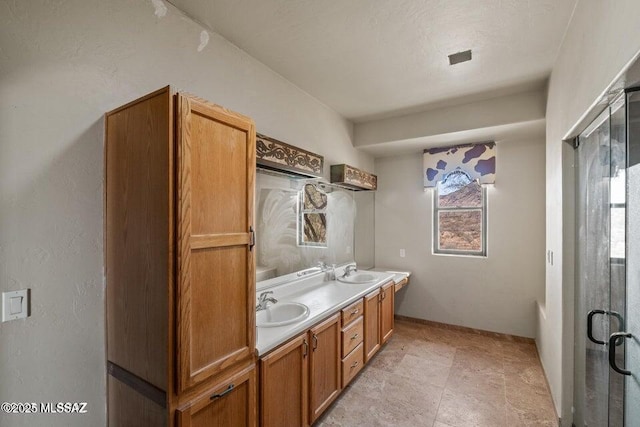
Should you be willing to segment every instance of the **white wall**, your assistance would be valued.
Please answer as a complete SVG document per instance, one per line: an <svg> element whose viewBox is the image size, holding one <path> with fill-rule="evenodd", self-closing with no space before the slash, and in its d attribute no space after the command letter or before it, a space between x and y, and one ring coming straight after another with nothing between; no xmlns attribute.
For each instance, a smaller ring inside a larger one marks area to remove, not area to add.
<svg viewBox="0 0 640 427"><path fill-rule="evenodd" d="M497 147L497 177L495 186L488 189L488 258L432 255L432 191L423 192L422 153L416 153L395 157L375 159L379 185L376 197L376 266L410 270L413 274L410 286L396 295L396 309L401 315L521 336L534 337L536 326L536 300L544 296L544 147L543 140L499 141ZM406 250L406 257L401 259L398 252L402 248Z"/></svg>
<svg viewBox="0 0 640 427"><path fill-rule="evenodd" d="M99 426L105 424L105 359L102 206L103 178L103 113L168 83L255 118L258 131L324 155L326 163L348 163L371 171L374 159L352 147L352 124L212 32L209 43L199 52L202 29L165 2L168 12L164 17L156 16L152 1L44 0L14 1L0 0L0 291L32 288L32 315L29 319L0 324L0 401L32 402L87 401L89 413L82 416L17 416L0 414L0 426Z"/></svg>
<svg viewBox="0 0 640 427"><path fill-rule="evenodd" d="M458 133L466 131L510 125L544 119L546 95L542 87L534 90L521 92L440 108L436 108L416 113L360 123L356 123L355 146L363 147L395 141L399 141Z"/></svg>
<svg viewBox="0 0 640 427"><path fill-rule="evenodd" d="M546 175L546 234L547 248L555 253L555 264L546 266L546 281L545 304L541 306L537 343L556 406L563 419L563 425L571 426L571 391L569 386L563 387L563 383L569 385L571 381L572 336L571 329L563 320L571 316L572 284L567 282L563 287L563 258L570 259L571 248L563 247L574 243L562 240L566 227L572 227L571 222L563 223L563 205L565 201L562 176L563 172L562 139L599 98L616 76L640 49L640 28L637 18L640 14L640 3L636 0L581 0L578 4L555 63L550 80L547 107L546 155L547 162ZM573 279L565 274L564 280L569 282ZM571 209L565 209L565 213L571 215Z"/></svg>

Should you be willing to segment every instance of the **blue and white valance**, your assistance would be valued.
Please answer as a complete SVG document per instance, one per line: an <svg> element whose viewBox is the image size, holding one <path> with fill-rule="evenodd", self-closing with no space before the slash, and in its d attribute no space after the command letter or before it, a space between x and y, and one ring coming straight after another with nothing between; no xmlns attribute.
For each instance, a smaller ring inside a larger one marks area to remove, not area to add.
<svg viewBox="0 0 640 427"><path fill-rule="evenodd" d="M434 187L450 173L457 170L463 171L473 180L475 180L481 184L493 184L495 181L496 159L495 142L485 142L487 143L467 144L441 148L432 148L424 150L423 159L424 170L423 175L425 188Z"/></svg>

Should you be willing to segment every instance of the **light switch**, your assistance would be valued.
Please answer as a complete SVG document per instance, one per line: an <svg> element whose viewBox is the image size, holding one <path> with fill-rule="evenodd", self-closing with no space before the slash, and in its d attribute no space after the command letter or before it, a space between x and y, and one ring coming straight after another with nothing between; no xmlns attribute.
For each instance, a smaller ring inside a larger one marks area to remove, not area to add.
<svg viewBox="0 0 640 427"><path fill-rule="evenodd" d="M22 311L22 303L23 297L11 297L10 300L10 315L16 315L21 313Z"/></svg>
<svg viewBox="0 0 640 427"><path fill-rule="evenodd" d="M5 292L2 295L2 322L28 317L29 299L29 289L24 290Z"/></svg>

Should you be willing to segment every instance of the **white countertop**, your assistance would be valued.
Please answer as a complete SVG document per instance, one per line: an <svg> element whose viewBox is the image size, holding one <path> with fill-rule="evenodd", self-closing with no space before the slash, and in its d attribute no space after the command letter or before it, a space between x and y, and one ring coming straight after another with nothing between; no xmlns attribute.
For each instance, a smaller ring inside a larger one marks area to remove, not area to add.
<svg viewBox="0 0 640 427"><path fill-rule="evenodd" d="M395 271L391 269L383 268L373 268L368 271L383 272L393 274L393 279L396 284L403 280L403 279L407 278L411 276L411 272L401 271Z"/></svg>
<svg viewBox="0 0 640 427"><path fill-rule="evenodd" d="M273 292L273 296L280 302L296 302L308 306L310 315L298 323L276 327L256 327L256 349L259 356L263 356L276 347L308 329L330 315L358 300L388 281L393 279L395 283L409 276L410 273L396 272L388 272L383 270L373 269L366 272L375 271L379 279L375 282L364 284L352 284L335 281L325 281L325 273L318 273L310 277L304 278L294 282L267 289ZM342 268L335 273L341 274Z"/></svg>

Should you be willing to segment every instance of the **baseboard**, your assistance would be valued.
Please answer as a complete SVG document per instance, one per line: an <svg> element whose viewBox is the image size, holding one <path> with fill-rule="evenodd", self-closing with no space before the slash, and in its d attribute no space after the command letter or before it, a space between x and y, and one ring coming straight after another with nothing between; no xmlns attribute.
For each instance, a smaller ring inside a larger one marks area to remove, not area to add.
<svg viewBox="0 0 640 427"><path fill-rule="evenodd" d="M426 325L436 327L443 329L456 330L495 338L506 341L529 343L535 344L535 340L531 338L483 330L462 326L443 323L422 319L399 315L394 315L395 319L403 321Z"/></svg>

